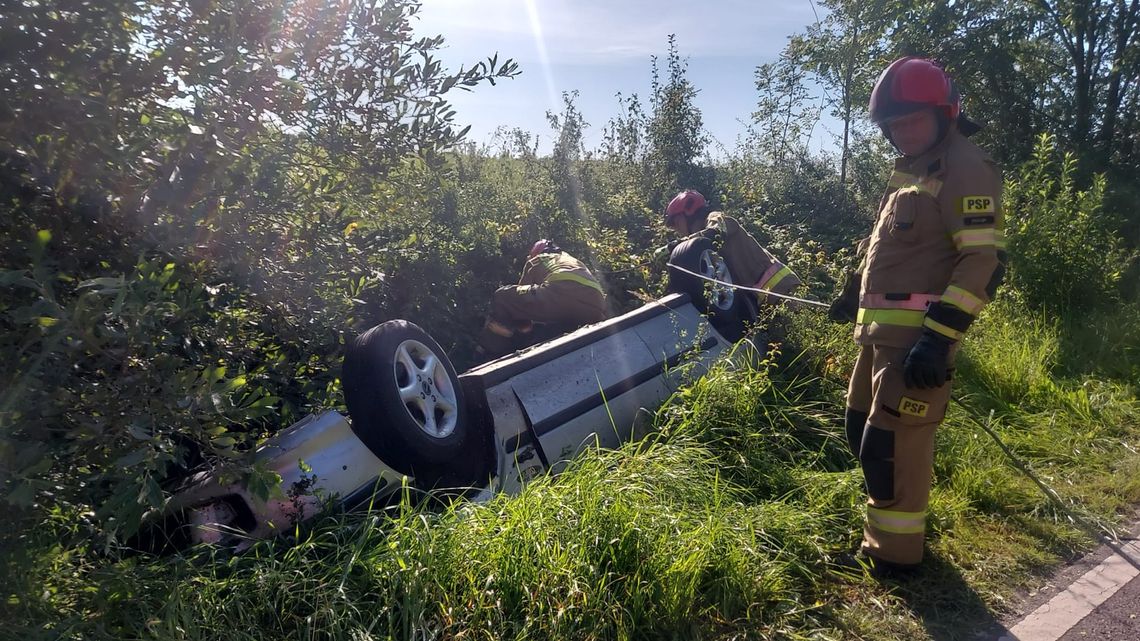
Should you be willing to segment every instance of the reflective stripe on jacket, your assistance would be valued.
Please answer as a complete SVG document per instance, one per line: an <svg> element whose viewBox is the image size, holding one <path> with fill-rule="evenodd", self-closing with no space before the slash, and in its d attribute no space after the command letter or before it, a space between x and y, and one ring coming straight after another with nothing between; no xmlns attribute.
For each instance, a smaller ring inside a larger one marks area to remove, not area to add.
<svg viewBox="0 0 1140 641"><path fill-rule="evenodd" d="M566 252L539 254L528 260L525 266L519 285L536 285L548 282L568 281L594 289L604 294L602 287L584 264Z"/></svg>

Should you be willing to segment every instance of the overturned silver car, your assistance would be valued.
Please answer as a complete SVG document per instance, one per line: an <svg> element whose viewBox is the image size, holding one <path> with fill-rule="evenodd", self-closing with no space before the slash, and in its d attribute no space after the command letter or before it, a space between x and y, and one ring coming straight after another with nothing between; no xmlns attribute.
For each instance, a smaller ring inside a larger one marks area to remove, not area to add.
<svg viewBox="0 0 1140 641"><path fill-rule="evenodd" d="M398 320L379 324L356 339L347 350L342 376L348 418L334 410L309 416L269 440L254 454L259 464L281 476L280 491L264 501L239 484L225 485L207 473L196 475L172 498L158 522L167 548L209 541L244 548L256 539L275 535L314 515L332 503L348 508L367 502L384 502L405 487L459 491L476 500L501 492L515 493L533 477L552 471L587 447L613 447L643 436L645 422L678 387L699 376L732 345L725 338L725 310L733 322L741 322L735 305L724 306L724 291L708 291L692 302L687 293L672 294L628 313L457 374L440 345L415 324ZM716 255L702 250L709 275L719 275ZM726 332L739 336L739 325Z"/></svg>

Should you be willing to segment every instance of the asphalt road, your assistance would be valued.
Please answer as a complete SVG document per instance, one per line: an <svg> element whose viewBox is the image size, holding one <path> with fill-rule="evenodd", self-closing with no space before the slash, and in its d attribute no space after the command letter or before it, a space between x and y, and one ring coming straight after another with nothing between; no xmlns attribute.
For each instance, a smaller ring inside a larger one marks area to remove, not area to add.
<svg viewBox="0 0 1140 641"><path fill-rule="evenodd" d="M1095 551L1057 573L1048 583L1035 593L1027 595L1018 608L1018 614L1002 622L1006 628L990 638L996 641L1140 641L1140 542L1134 537L1140 528L1133 528L1131 537L1110 545L1102 545Z"/></svg>
<svg viewBox="0 0 1140 641"><path fill-rule="evenodd" d="M1136 577L1061 637L1059 641L1087 641L1091 640L1122 641L1140 641L1140 577Z"/></svg>

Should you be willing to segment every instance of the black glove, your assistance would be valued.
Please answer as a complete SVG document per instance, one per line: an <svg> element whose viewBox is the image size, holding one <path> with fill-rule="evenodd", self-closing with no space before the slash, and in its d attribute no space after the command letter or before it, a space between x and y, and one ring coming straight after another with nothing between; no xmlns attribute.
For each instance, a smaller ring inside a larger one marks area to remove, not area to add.
<svg viewBox="0 0 1140 641"><path fill-rule="evenodd" d="M941 387L948 380L949 354L952 342L931 330L924 328L922 334L904 359L903 367L904 383L907 388L929 389Z"/></svg>
<svg viewBox="0 0 1140 641"><path fill-rule="evenodd" d="M856 321L859 304L859 290L861 282L860 274L854 272L847 272L839 296L833 300L828 310L828 317L833 321L841 323L850 323Z"/></svg>

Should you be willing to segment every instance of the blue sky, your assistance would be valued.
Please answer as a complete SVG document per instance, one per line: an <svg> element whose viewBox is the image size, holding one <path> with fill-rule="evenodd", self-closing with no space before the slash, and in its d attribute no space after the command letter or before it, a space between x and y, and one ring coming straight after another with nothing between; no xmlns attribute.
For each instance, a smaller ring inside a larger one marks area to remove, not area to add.
<svg viewBox="0 0 1140 641"><path fill-rule="evenodd" d="M461 123L473 125L468 139L477 143L493 143L493 132L501 125L516 126L541 135L543 151L549 149L551 132L544 116L547 110L561 111L561 91L579 90L577 105L588 123L587 146L596 146L606 121L619 111L615 93L637 93L647 107L653 54L665 59L668 34L676 34L679 54L688 61L688 79L700 90L696 100L709 134L731 151L755 107L754 70L758 64L774 61L790 37L824 15L810 0L707 0L701 2L669 0L426 0L413 27L419 35L442 34L447 40L439 58L452 70L494 54L518 61L522 73L516 79L478 86L473 92L452 91L449 95ZM816 132L812 148L834 149L828 128L835 130L835 122L825 118Z"/></svg>

